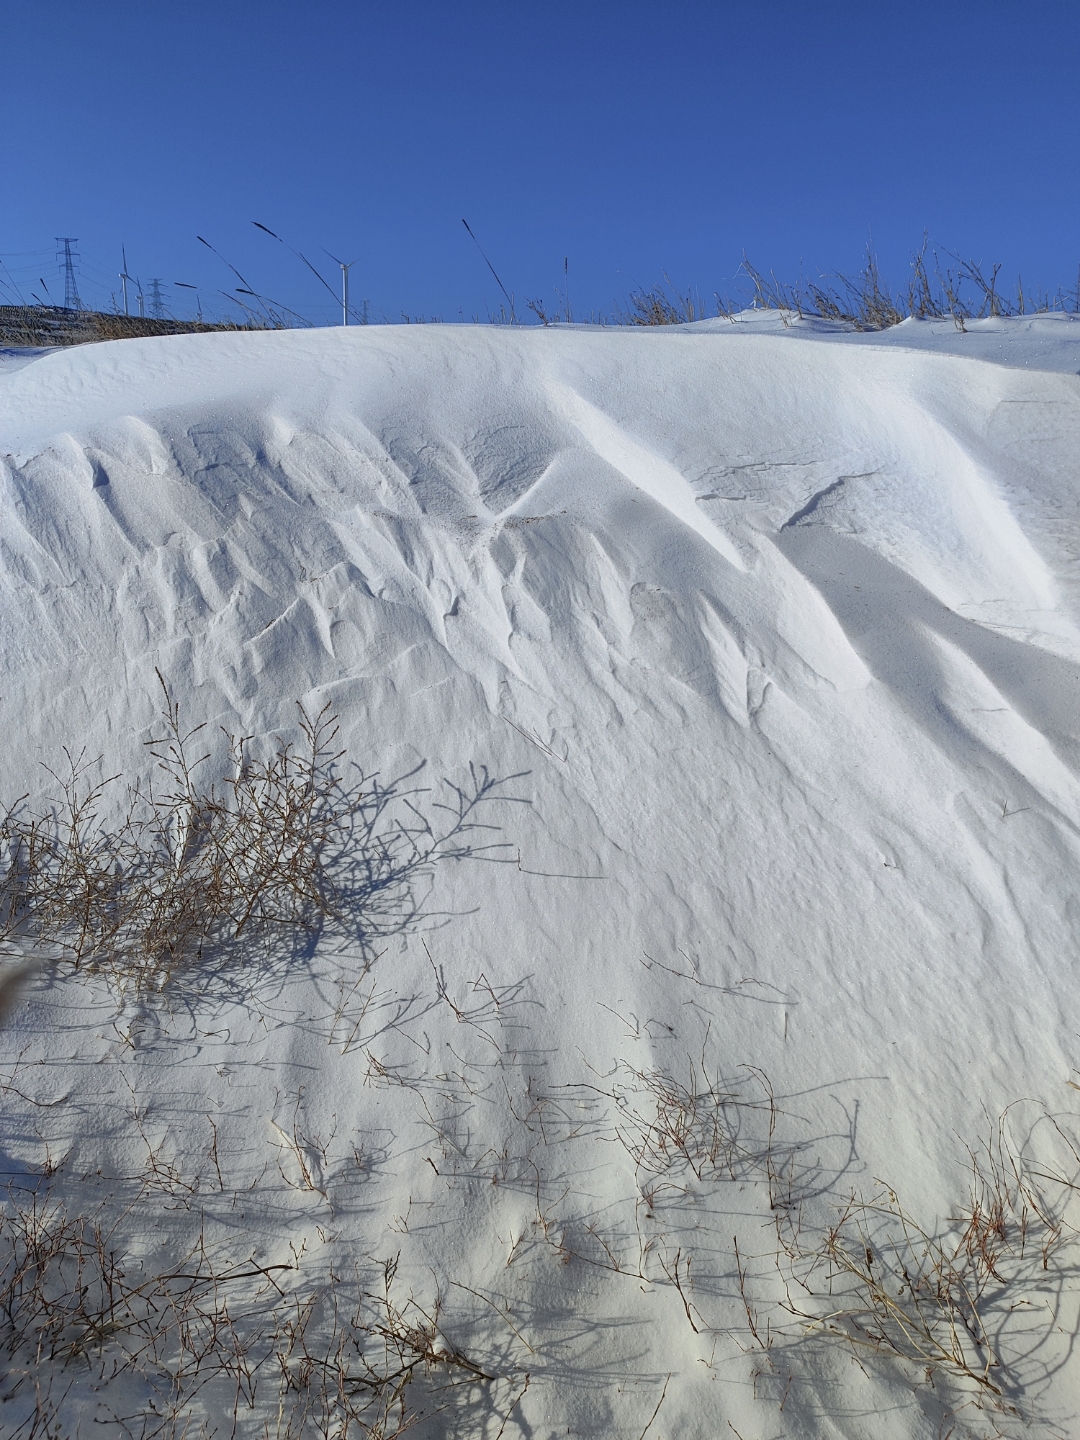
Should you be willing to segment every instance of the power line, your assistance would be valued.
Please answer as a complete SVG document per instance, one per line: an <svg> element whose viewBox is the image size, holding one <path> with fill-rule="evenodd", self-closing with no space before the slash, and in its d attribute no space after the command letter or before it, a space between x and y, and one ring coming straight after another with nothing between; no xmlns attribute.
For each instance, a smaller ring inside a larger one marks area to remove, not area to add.
<svg viewBox="0 0 1080 1440"><path fill-rule="evenodd" d="M18 302L21 305L25 305L25 301L22 295L17 282L5 263L0 257L0 267L7 275ZM5 289L9 287L5 286Z"/></svg>

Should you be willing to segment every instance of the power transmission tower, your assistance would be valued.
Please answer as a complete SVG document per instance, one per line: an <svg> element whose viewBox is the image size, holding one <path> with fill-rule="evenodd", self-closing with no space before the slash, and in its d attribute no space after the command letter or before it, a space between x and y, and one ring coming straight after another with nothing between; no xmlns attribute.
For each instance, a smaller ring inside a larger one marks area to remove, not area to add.
<svg viewBox="0 0 1080 1440"><path fill-rule="evenodd" d="M62 263L65 280L65 294L64 309L81 311L84 307L78 292L74 264L78 257L71 247L77 243L76 237L56 237L58 246L64 247L62 255L58 252L58 262Z"/></svg>
<svg viewBox="0 0 1080 1440"><path fill-rule="evenodd" d="M159 278L155 278L150 281L149 308L151 318L166 319L166 311L163 297L161 293L161 282Z"/></svg>

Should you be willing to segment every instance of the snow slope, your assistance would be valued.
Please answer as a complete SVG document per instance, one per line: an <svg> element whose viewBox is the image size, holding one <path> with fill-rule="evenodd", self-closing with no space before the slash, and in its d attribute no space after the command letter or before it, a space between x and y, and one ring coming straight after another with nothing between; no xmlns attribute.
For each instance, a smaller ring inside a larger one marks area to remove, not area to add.
<svg viewBox="0 0 1080 1440"><path fill-rule="evenodd" d="M189 721L258 737L295 734L295 703L334 705L349 753L387 778L422 767L432 802L473 764L505 783L485 813L504 849L436 867L417 916L380 942L372 975L391 1011L355 1046L328 1043L340 975L360 976L364 956L331 956L176 1006L118 1004L100 982L45 975L2 1039L4 1062L51 1110L5 1100L3 1147L13 1171L41 1167L41 1131L64 1155L68 1206L85 1193L85 1174L129 1175L146 1145L124 1116L134 1094L176 1156L204 1154L207 1116L216 1117L233 1188L253 1196L234 1242L383 1257L399 1251L415 1286L439 1284L463 1346L508 1344L504 1366L531 1381L504 1434L640 1435L670 1375L652 1435L932 1436L968 1393L919 1385L919 1369L876 1357L862 1370L843 1345L753 1355L730 1240L752 1257L763 1307L777 1292L768 1193L756 1179L693 1184L641 1218L641 1174L616 1139L618 1063L685 1076L701 1060L738 1085L746 1064L768 1075L789 1131L813 1150L815 1216L884 1179L932 1229L965 1198L965 1145L1019 1097L1067 1116L1077 1055L1076 878L1080 865L1080 592L1077 587L1080 323L1068 316L980 323L966 333L911 321L878 337L753 315L664 331L407 327L146 339L58 351L0 374L2 798L42 793L65 744L129 775L146 774L163 673ZM1015 1431L1073 1434L1080 1389L1048 1340L1017 1369ZM588 1115L589 1134L510 1159L516 1102L541 1090ZM296 1180L279 1141L295 1113L332 1142L321 1193ZM694 1253L694 1321L659 1260ZM652 1236L646 1260L603 1269L597 1233L614 1249ZM433 965L460 1014L493 990L483 1037L439 998ZM68 1403L123 1434L108 1397L73 1391ZM537 1212L580 1237L556 1254ZM467 1416L465 1433L496 1435L497 1409ZM352 1143L376 1157L366 1169L344 1163ZM382 1084L371 1059L412 1079ZM514 1315L502 1330L480 1293Z"/></svg>

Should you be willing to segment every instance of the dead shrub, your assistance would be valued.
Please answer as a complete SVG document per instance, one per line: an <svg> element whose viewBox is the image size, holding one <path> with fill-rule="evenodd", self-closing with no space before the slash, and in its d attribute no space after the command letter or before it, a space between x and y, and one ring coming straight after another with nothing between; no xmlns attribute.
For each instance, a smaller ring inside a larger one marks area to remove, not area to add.
<svg viewBox="0 0 1080 1440"><path fill-rule="evenodd" d="M1050 1328L1059 1323L1057 1305L1047 1306L1045 1291L1059 1289L1067 1275L1055 1262L1068 1233L1062 1215L1076 1189L1069 1177L1028 1163L1009 1138L1006 1111L980 1149L972 1150L969 1200L942 1232L926 1229L904 1208L895 1189L883 1183L868 1200L852 1196L822 1239L810 1243L799 1233L784 1246L790 1263L785 1309L801 1321L801 1333L832 1336L856 1348L910 1362L931 1385L937 1373L966 1384L995 1408L1011 1410L1032 1377L1020 1372L1043 1343L1042 1311Z"/></svg>
<svg viewBox="0 0 1080 1440"><path fill-rule="evenodd" d="M279 1437L355 1434L373 1440L394 1440L426 1415L479 1408L496 1418L495 1391L522 1377L494 1375L445 1338L438 1299L429 1305L394 1294L397 1259L387 1260L372 1278L331 1272L313 1289L299 1284L300 1255L290 1264L230 1263L211 1251L202 1235L177 1264L160 1272L124 1249L120 1221L140 1218L133 1210L105 1229L102 1218L71 1214L47 1197L10 1195L0 1226L0 1346L6 1354L5 1419L18 1434L17 1415L33 1435L64 1418L66 1401L78 1399L65 1375L74 1370L102 1395L126 1379L145 1388L138 1412L144 1437L184 1435L202 1418L202 1434L266 1433L261 1416L274 1414ZM525 1387L504 1413L503 1426Z"/></svg>
<svg viewBox="0 0 1080 1440"><path fill-rule="evenodd" d="M875 253L868 245L864 267L855 275L837 275L787 285L771 273L766 277L744 256L740 269L750 282L753 308L777 310L790 315L838 321L866 331L883 330L911 317L922 319L951 319L959 330L971 320L1070 310L1074 314L1080 304L1080 291L1058 290L1057 294L1026 295L1019 276L1014 300L997 287L1001 264L995 263L987 269L981 262L945 253L944 264L936 250L931 251L926 237L911 259L907 288L892 292L881 275ZM734 307L718 300L718 313L732 315Z"/></svg>
<svg viewBox="0 0 1080 1440"><path fill-rule="evenodd" d="M122 777L92 778L99 766L66 751L66 769L50 773L60 791L44 811L25 814L25 797L0 820L4 858L0 881L0 936L56 952L71 967L102 971L122 987L158 991L182 970L212 955L219 964L251 953L243 948L250 939L264 961L279 948L291 953L329 931L364 945L416 918L415 885L437 859L492 854L499 846L475 844L478 807L497 796L500 782L474 767L467 787L452 785L435 821L422 815L408 790L357 770L350 781L341 773L337 721L328 704L314 717L299 706L300 743L281 743L268 760L254 758L248 738L227 735L231 776L221 785L202 786L197 773L210 756L192 754L203 725L184 732L178 707L163 680L165 735L147 743L159 771L156 781L127 788L119 819L109 819L109 803Z"/></svg>
<svg viewBox="0 0 1080 1440"><path fill-rule="evenodd" d="M629 309L617 315L620 322L635 326L660 326L686 324L707 318L707 312L699 297L690 290L684 295L677 290L665 274L663 282L655 285L648 289L640 288L632 292L629 298Z"/></svg>
<svg viewBox="0 0 1080 1440"><path fill-rule="evenodd" d="M767 1082L755 1072L747 1072L733 1081L723 1081L718 1073L709 1074L703 1060L700 1065L688 1058L685 1081L660 1068L643 1070L621 1065L618 1079L609 1092L616 1106L616 1135L640 1171L663 1178L689 1171L699 1182L709 1177L733 1179L765 1176L776 1116L775 1103ZM765 1124L749 1125L749 1120L763 1117Z"/></svg>

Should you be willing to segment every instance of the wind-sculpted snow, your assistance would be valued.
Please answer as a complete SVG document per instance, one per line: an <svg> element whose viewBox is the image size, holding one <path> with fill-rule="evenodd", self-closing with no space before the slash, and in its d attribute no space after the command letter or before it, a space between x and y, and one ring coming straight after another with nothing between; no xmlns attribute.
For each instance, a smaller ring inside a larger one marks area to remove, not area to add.
<svg viewBox="0 0 1080 1440"><path fill-rule="evenodd" d="M707 1048L722 1069L759 1066L820 1151L836 1193L911 1178L930 1217L951 1214L959 1143L1020 1094L1060 1108L1078 1055L1077 877L1080 872L1080 514L1080 323L1062 317L856 337L764 317L663 331L409 327L174 337L78 347L0 374L0 698L5 730L0 800L45 797L64 745L134 779L147 775L162 673L189 727L207 720L211 768L226 765L219 727L264 746L295 731L295 705L334 707L346 751L388 781L415 772L430 794L478 764L506 785L486 816L501 851L435 867L421 913L387 942L379 984L416 997L440 971L455 994L478 977L529 995L514 1062L552 1087L603 1077L617 1061L676 1069ZM887 1376L836 1413L811 1376L787 1408L755 1411L749 1361L686 1326L679 1297L645 1311L641 1284L600 1270L574 1287L563 1277L531 1279L521 1304L595 1323L586 1353L547 1350L522 1406L534 1433L641 1433L666 1374L674 1376L656 1433L718 1435L729 1417L742 1433L918 1435L930 1420ZM489 1256L538 1211L527 1185L477 1198L465 1218L400 1088L382 1086L318 1034L319 980L307 972L273 980L274 1030L222 1018L252 1047L244 1126L266 1126L278 1098L302 1091L328 1126L383 1134L395 1160L340 1224L370 1254L400 1247L407 1205L430 1205L419 1250L476 1291L504 1283ZM192 1037L183 1067L160 1038L121 1057L181 1135L213 1107L235 1104L236 1039ZM79 1032L77 982L37 992L19 1039L52 1058L110 1053L103 1020ZM381 1041L385 1062L450 1072L461 1019L445 1007ZM565 1181L595 1223L618 1202L617 1181L587 1167ZM745 1314L728 1261L712 1264L716 1306ZM86 1069L88 1114L112 1093L102 1070ZM672 1248L705 1220L671 1218ZM859 1429L858 1406L893 1410ZM286 1206L270 1230L292 1235Z"/></svg>

